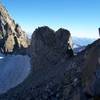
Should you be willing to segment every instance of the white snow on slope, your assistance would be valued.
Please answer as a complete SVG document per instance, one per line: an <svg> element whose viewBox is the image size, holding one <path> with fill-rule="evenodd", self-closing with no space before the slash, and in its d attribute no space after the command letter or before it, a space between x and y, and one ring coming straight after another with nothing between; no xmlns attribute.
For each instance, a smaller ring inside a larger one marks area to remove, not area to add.
<svg viewBox="0 0 100 100"><path fill-rule="evenodd" d="M10 88L12 88L16 86L22 82L23 82L25 78L29 75L31 67L30 66L30 60L28 56L24 56L19 55L15 56L7 56L2 59L0 59L0 94L7 92Z"/></svg>
<svg viewBox="0 0 100 100"><path fill-rule="evenodd" d="M0 53L0 59L3 59L4 57L4 55Z"/></svg>

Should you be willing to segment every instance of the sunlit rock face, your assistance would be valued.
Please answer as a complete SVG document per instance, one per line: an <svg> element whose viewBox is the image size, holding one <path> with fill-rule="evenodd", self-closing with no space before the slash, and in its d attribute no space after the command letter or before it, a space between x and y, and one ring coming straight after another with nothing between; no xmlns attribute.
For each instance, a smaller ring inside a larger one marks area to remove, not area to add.
<svg viewBox="0 0 100 100"><path fill-rule="evenodd" d="M42 27L40 27L35 30L32 36L31 43L31 55L32 59L31 60L33 66L34 64L34 69L36 64L36 69L40 67L38 66L46 66L58 63L60 59L65 58L63 57L67 56L67 53L66 53L68 46L67 48L67 44L71 35L69 31L65 29L59 29L59 30L55 32L55 31L46 26Z"/></svg>
<svg viewBox="0 0 100 100"><path fill-rule="evenodd" d="M13 52L15 41L14 43L14 39L13 35L8 35L7 39L5 43L5 51L8 52Z"/></svg>
<svg viewBox="0 0 100 100"><path fill-rule="evenodd" d="M22 48L20 47L25 48L27 48L29 44L29 41L27 37L25 32L23 31L19 25L15 23L15 22L10 16L8 12L4 6L0 3L0 42L2 42L2 46L0 48L4 49L2 51L7 53L8 51L8 53L14 51L15 50L16 42L17 40L18 44L17 48ZM15 38L14 37L16 37L16 41Z"/></svg>

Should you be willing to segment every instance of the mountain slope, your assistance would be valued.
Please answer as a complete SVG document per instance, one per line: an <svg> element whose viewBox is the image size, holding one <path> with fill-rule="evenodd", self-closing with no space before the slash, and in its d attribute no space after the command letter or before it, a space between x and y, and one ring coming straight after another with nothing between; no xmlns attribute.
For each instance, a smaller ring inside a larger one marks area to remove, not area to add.
<svg viewBox="0 0 100 100"><path fill-rule="evenodd" d="M4 6L0 3L0 51L3 52L9 53L10 52L16 51L21 48L27 48L29 44L28 42L29 42L25 32L23 31L19 25L15 23L15 22L10 16L8 12Z"/></svg>
<svg viewBox="0 0 100 100"><path fill-rule="evenodd" d="M96 65L100 66L100 62L98 58L100 53L100 40L98 40L87 46L85 50L81 52L76 56L75 57L67 58L67 59L63 57L60 59L58 59L56 63L52 62L49 63L49 60L44 58L47 56L43 56L41 59L43 61L39 61L40 59L37 59L38 63L33 59L34 57L31 58L31 62L34 61L34 63L31 63L32 65L31 73L28 76L22 83L11 89L8 92L1 95L0 94L0 99L3 100L12 100L10 99L19 100L42 100L84 100L89 100L89 98L96 98L99 96L96 94L91 95L91 87L95 89L92 92L93 93L100 93L99 90L100 84L98 84L99 80L95 81L99 76L98 71L96 73L96 75L95 79L91 77L94 75L95 75L94 71L96 71L95 69L97 68ZM41 38L43 42L43 38L38 31L33 35L37 36L34 38L38 41L33 42L35 43L39 46L34 45L32 45L33 47L35 46L39 49L36 50L40 50L43 46L39 45L40 41L39 43L38 38ZM40 52L35 50L35 51L32 50L33 53L38 53L33 55L38 58L39 58L40 54L45 53L51 53L49 52ZM97 83L94 85L91 84L95 82ZM89 78L92 81L88 81ZM53 55L49 55L48 57L52 56ZM89 96L86 94L87 92L89 95ZM46 42L49 44L49 41ZM37 55L39 52L39 56ZM94 100L98 100L100 99L96 99ZM50 62L52 60L51 58ZM86 84L87 82L88 84L88 85ZM50 38L51 40L51 35ZM90 87L90 91L89 89Z"/></svg>
<svg viewBox="0 0 100 100"><path fill-rule="evenodd" d="M23 82L23 80L27 77L30 72L30 60L28 56L23 56L19 55L15 56L6 56L6 57L2 55L1 58L3 59L0 59L0 94L7 92L8 90L16 86L22 82Z"/></svg>

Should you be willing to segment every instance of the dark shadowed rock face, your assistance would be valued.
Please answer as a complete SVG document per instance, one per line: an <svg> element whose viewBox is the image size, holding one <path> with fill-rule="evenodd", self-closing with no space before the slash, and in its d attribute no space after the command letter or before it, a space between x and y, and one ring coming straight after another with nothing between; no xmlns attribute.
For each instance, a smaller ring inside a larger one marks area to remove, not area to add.
<svg viewBox="0 0 100 100"><path fill-rule="evenodd" d="M7 53L10 53L15 51L16 49L14 48L16 44L16 41L17 39L18 46L17 46L17 50L21 48L27 48L29 44L28 39L25 32L24 32L18 24L16 24L14 20L9 16L8 12L4 6L0 3L0 41L3 43L0 43L1 44L3 45L0 45L0 51ZM14 36L15 38L16 36L16 39L16 40L15 40Z"/></svg>
<svg viewBox="0 0 100 100"><path fill-rule="evenodd" d="M38 64L37 65L37 69L39 65L44 66L46 66L58 63L60 59L65 58L63 57L67 57L67 53L66 53L68 46L67 48L67 44L71 35L69 31L64 29L59 29L58 31L54 32L53 30L46 26L42 27L40 27L34 31L33 36L32 34L31 49L32 65Z"/></svg>
<svg viewBox="0 0 100 100"><path fill-rule="evenodd" d="M57 30L55 34L57 35L55 35L56 41L57 50L62 53L66 54L66 51L68 47L67 43L68 43L69 40L71 47L72 45L71 41L72 43L72 39L70 42L71 35L69 31L65 29L59 28L61 29Z"/></svg>
<svg viewBox="0 0 100 100"><path fill-rule="evenodd" d="M56 37L55 35L56 39L57 46L61 47L61 48L65 45L66 47L66 44L68 41L71 34L70 33L68 30L60 28L60 29L56 31Z"/></svg>
<svg viewBox="0 0 100 100"><path fill-rule="evenodd" d="M87 47L89 50L86 50L85 59L84 67L82 71L82 81L83 85L85 88L85 92L91 95L92 96L98 96L99 95L100 97L100 90L99 92L100 88L100 39L99 39L92 44Z"/></svg>
<svg viewBox="0 0 100 100"><path fill-rule="evenodd" d="M41 55L45 53L46 53L47 49L46 51L46 48L51 48L49 49L54 48L55 44L54 46L55 42L54 43L55 39L55 36L54 31L50 29L47 27L41 27L43 28L39 28L35 30L32 36L31 46L32 48L32 52L36 54L40 54L38 55L42 54Z"/></svg>
<svg viewBox="0 0 100 100"><path fill-rule="evenodd" d="M33 32L32 38L31 47L31 58L32 68L31 73L23 83L14 88L9 90L7 93L3 94L0 95L0 100L100 100L100 67L100 40L95 41L94 43L88 46L87 47L83 52L71 58L65 57L64 51L62 50L63 46L63 44L60 45L60 43L59 39L61 39L61 41L68 41L65 37L61 36L56 36L59 34L47 27L41 27L37 29ZM65 33L62 32L64 29L60 29L62 33L65 34L70 34L65 30ZM67 40L62 40L61 38L57 39L59 38L57 37L62 37ZM56 43L56 41L59 41L59 45ZM44 38L48 38L47 40Z"/></svg>

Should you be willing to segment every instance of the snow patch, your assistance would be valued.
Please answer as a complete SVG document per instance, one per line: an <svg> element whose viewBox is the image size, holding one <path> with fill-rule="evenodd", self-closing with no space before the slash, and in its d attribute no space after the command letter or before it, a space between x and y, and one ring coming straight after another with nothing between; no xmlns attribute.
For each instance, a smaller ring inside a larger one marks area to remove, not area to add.
<svg viewBox="0 0 100 100"><path fill-rule="evenodd" d="M4 55L0 53L0 59L3 59L4 57Z"/></svg>
<svg viewBox="0 0 100 100"><path fill-rule="evenodd" d="M27 56L18 55L16 56L8 56L3 59L2 58L2 62L0 59L0 94L7 92L8 90L16 86L22 82L23 82L25 78L29 75L31 68L30 62L30 58Z"/></svg>

